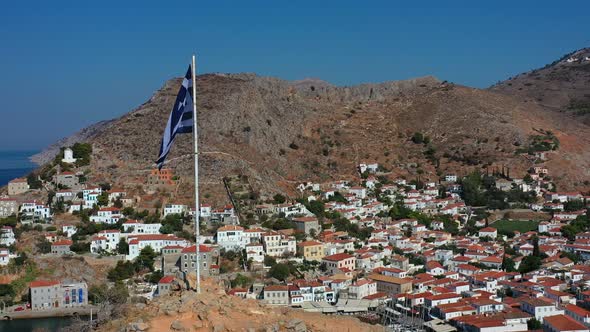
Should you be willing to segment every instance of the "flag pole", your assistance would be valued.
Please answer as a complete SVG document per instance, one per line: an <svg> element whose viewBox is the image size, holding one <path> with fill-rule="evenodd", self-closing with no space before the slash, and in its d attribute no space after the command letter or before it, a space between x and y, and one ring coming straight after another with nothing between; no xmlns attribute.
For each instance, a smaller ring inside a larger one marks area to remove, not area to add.
<svg viewBox="0 0 590 332"><path fill-rule="evenodd" d="M197 119L196 92L196 58L193 53L192 60L192 86L193 108L193 129L194 151L194 163L195 183L194 187L195 191L195 223L196 245L196 284L197 294L200 294L201 290L200 285L200 235L200 229L199 225L200 217L199 192L198 171L198 142Z"/></svg>

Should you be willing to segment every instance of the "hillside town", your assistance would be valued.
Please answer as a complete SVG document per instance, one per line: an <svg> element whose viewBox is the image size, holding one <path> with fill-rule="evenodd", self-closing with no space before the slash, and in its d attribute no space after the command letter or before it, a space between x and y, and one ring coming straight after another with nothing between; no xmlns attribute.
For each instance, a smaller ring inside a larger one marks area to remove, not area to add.
<svg viewBox="0 0 590 332"><path fill-rule="evenodd" d="M485 172L473 171L467 174L445 174L436 179L391 178L384 165L368 162L357 165L357 177L322 183L307 182L296 185L290 197L279 193L265 200L259 199L246 205L229 191L228 204L217 206L202 202L199 213L201 236L196 244L194 232L194 210L189 202L170 200L149 206L154 196L173 189L177 180L172 169L152 170L145 179L145 195L137 195L136 189L109 183L90 183L84 168L92 147L80 145L62 150L50 173L11 180L0 200L0 264L7 272L35 262L36 256L68 259L80 257L108 260L113 263L101 287L152 300L194 288L198 244L201 276L225 282L227 295L256 300L267 306L282 306L329 315L352 315L372 324L432 331L590 331L590 238L587 193L556 191L548 169L536 163L526 174L511 174L504 166ZM14 311L49 312L61 308L84 307L99 300L100 287L81 279L40 279L26 272L26 277L0 286L2 300ZM33 240L26 234L36 234Z"/></svg>

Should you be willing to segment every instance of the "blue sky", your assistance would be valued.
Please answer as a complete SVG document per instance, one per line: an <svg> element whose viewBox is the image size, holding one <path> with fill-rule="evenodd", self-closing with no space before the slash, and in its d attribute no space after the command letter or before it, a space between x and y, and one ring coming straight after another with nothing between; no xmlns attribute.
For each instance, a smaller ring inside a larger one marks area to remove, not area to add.
<svg viewBox="0 0 590 332"><path fill-rule="evenodd" d="M89 5L84 1L24 1L3 4L0 14L0 150L33 149L41 148L89 124L121 115L142 103L169 78L182 75L192 52L198 52L198 72L252 72L291 80L315 77L340 85L403 79L427 75L474 87L485 87L515 74L544 65L573 50L590 46L589 2L572 0L566 4L555 1L489 1L482 5L475 1L422 1L415 5L393 1L276 1L94 1Z"/></svg>

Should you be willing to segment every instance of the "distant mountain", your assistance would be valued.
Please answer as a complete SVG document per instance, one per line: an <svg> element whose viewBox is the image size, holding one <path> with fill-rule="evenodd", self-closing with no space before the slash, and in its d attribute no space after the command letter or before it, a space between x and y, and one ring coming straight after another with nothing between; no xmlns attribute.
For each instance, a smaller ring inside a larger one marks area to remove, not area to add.
<svg viewBox="0 0 590 332"><path fill-rule="evenodd" d="M490 90L515 96L529 102L534 102L552 111L560 112L569 117L590 124L590 48L585 48L565 55L561 58L544 67L521 74L492 86Z"/></svg>
<svg viewBox="0 0 590 332"><path fill-rule="evenodd" d="M560 188L581 187L590 174L589 128L576 122L564 120L560 114L549 112L536 103L526 102L510 93L475 89L440 81L432 77L347 87L338 87L317 79L292 82L249 74L208 74L197 77L201 157L202 195L212 198L223 193L222 177L234 174L246 174L252 186L263 196L278 191L290 193L299 181L321 181L357 176L354 166L363 161L377 162L393 172L391 176L437 180L440 175L503 165L509 165L513 176L520 177L534 163L521 152L543 133L549 132L560 140L561 144L546 163ZM131 188L145 183L145 174L153 168L163 130L180 83L178 78L167 82L144 104L120 118L91 127L66 142L82 140L92 143L94 148L90 177L90 181L113 181ZM172 151L169 164L182 178L176 195L191 197L191 135L180 135ZM428 137L430 144L414 143L411 138L418 132ZM62 142L43 154L47 160Z"/></svg>

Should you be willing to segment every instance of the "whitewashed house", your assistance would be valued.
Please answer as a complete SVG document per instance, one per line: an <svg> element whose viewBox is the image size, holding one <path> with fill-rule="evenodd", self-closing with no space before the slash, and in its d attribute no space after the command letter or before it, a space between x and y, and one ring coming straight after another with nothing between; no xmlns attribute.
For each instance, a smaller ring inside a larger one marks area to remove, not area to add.
<svg viewBox="0 0 590 332"><path fill-rule="evenodd" d="M163 210L163 216L165 217L172 214L177 214L181 215L187 213L189 209L187 205L179 204L166 204Z"/></svg>
<svg viewBox="0 0 590 332"><path fill-rule="evenodd" d="M102 230L97 235L92 238L91 243L90 249L91 253L112 252L116 250L121 238L122 238L120 230Z"/></svg>
<svg viewBox="0 0 590 332"><path fill-rule="evenodd" d="M137 220L129 220L125 222L124 221L123 225L123 232L133 234L160 234L160 229L163 225L159 223L153 223L149 224L143 223Z"/></svg>
<svg viewBox="0 0 590 332"><path fill-rule="evenodd" d="M12 227L8 226L2 226L2 228L0 228L0 245L7 246L9 246L17 242Z"/></svg>
<svg viewBox="0 0 590 332"><path fill-rule="evenodd" d="M121 209L114 207L106 207L98 210L97 214L90 217L91 222L113 224L117 223L120 219L124 217L121 213Z"/></svg>
<svg viewBox="0 0 590 332"><path fill-rule="evenodd" d="M249 238L244 235L244 228L240 226L232 225L229 225L221 227L217 230L217 242L220 247L229 250L239 250L244 249L249 242Z"/></svg>
<svg viewBox="0 0 590 332"><path fill-rule="evenodd" d="M160 253L163 248L169 246L174 246L187 247L191 244L185 239L177 237L171 234L143 234L141 235L129 235L127 240L129 245L129 253L126 257L127 260L132 260L139 256L141 250L149 246L157 253Z"/></svg>
<svg viewBox="0 0 590 332"><path fill-rule="evenodd" d="M67 236L69 238L73 236L77 231L77 227L75 225L71 225L67 224L69 225L62 225L62 231L66 237Z"/></svg>

